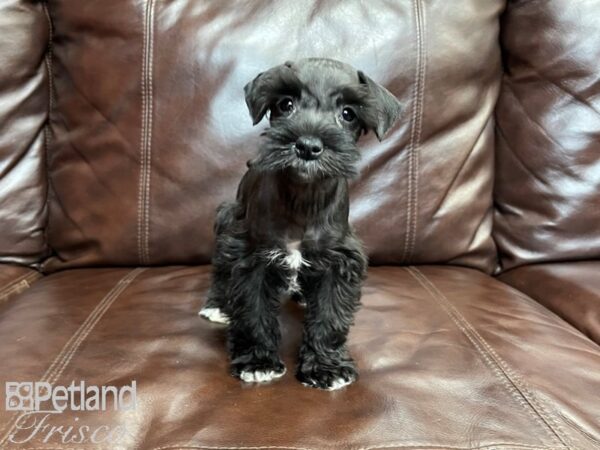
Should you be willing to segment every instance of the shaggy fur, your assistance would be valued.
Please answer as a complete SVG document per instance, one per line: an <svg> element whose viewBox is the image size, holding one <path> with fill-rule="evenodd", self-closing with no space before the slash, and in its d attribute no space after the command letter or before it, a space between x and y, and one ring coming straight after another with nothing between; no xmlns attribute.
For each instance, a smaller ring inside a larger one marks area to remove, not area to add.
<svg viewBox="0 0 600 450"><path fill-rule="evenodd" d="M214 274L206 305L200 313L209 320L228 323L228 341L232 374L248 382L265 382L284 375L285 368L277 353L281 337L278 322L279 305L282 298L289 294L305 305L304 331L296 376L305 385L325 389L337 389L354 381L358 375L346 345L347 335L360 301L361 284L366 272L367 261L360 244L348 222L349 203L348 180L356 175L359 153L356 143L361 134L372 129L380 140L397 119L401 107L394 96L361 72L337 61L325 59L305 59L294 63L288 62L260 74L245 87L246 100L254 125L269 113L270 126L265 132L257 156L248 163L248 170L241 180L235 202L222 204L218 209L215 225L216 247L213 259Z"/></svg>

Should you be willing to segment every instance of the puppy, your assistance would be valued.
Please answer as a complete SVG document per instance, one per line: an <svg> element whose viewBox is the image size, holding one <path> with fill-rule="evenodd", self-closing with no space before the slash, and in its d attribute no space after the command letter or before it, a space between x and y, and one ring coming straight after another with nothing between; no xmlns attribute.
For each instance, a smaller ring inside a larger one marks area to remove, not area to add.
<svg viewBox="0 0 600 450"><path fill-rule="evenodd" d="M263 134L257 157L247 163L248 168L239 185L235 202L222 204L218 209L215 222L216 246L213 259L214 275L207 301L200 314L209 320L228 324L228 342L232 374L247 382L264 382L283 376L285 368L278 354L281 337L278 321L280 299L289 294L305 303L304 330L296 376L304 385L331 390L345 386L357 379L357 372L346 345L348 332L360 303L361 287L368 261L348 221L349 207L348 180L356 175L359 153L356 143L362 133L372 129L380 141L399 116L401 106L394 96L363 73L335 60L310 58L282 64L260 74L244 88L246 101L254 126L267 114L271 125Z"/></svg>

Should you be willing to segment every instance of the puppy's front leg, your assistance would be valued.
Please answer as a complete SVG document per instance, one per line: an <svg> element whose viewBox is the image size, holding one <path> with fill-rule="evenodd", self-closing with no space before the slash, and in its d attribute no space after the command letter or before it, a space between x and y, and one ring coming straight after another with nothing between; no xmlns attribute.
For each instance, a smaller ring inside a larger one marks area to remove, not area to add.
<svg viewBox="0 0 600 450"><path fill-rule="evenodd" d="M257 253L239 261L233 269L231 280L231 316L228 331L228 343L231 360L231 373L247 382L265 382L282 376L285 372L285 368L278 355L278 349L281 338L278 320L280 297L286 286L284 271Z"/></svg>
<svg viewBox="0 0 600 450"><path fill-rule="evenodd" d="M306 306L303 341L300 351L297 377L303 384L313 387L330 390L338 389L355 381L358 375L353 361L349 354L346 344L347 337L355 313L360 303L360 291L366 268L366 260L357 241L352 239L347 241L343 247L305 253L308 265L301 275L301 287L306 300Z"/></svg>

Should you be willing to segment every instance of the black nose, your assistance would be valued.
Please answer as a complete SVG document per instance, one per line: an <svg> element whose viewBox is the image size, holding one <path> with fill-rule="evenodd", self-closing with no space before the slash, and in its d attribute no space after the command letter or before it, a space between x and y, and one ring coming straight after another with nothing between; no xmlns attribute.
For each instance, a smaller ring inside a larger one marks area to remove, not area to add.
<svg viewBox="0 0 600 450"><path fill-rule="evenodd" d="M313 160L319 158L319 157L323 151L323 144L320 138L309 136L301 136L296 142L295 146L296 150L296 154L301 158L307 160Z"/></svg>

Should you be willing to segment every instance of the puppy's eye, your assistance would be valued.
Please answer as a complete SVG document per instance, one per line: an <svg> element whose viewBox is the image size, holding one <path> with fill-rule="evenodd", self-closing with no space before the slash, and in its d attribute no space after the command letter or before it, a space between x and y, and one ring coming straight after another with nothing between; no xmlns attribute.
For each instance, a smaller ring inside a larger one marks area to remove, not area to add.
<svg viewBox="0 0 600 450"><path fill-rule="evenodd" d="M295 106L294 103L293 99L289 97L285 97L278 102L276 106L279 113L284 116L291 114L291 112L293 112Z"/></svg>
<svg viewBox="0 0 600 450"><path fill-rule="evenodd" d="M345 107L342 112L342 118L347 122L352 122L356 119L356 115L354 111L350 108L349 107Z"/></svg>

